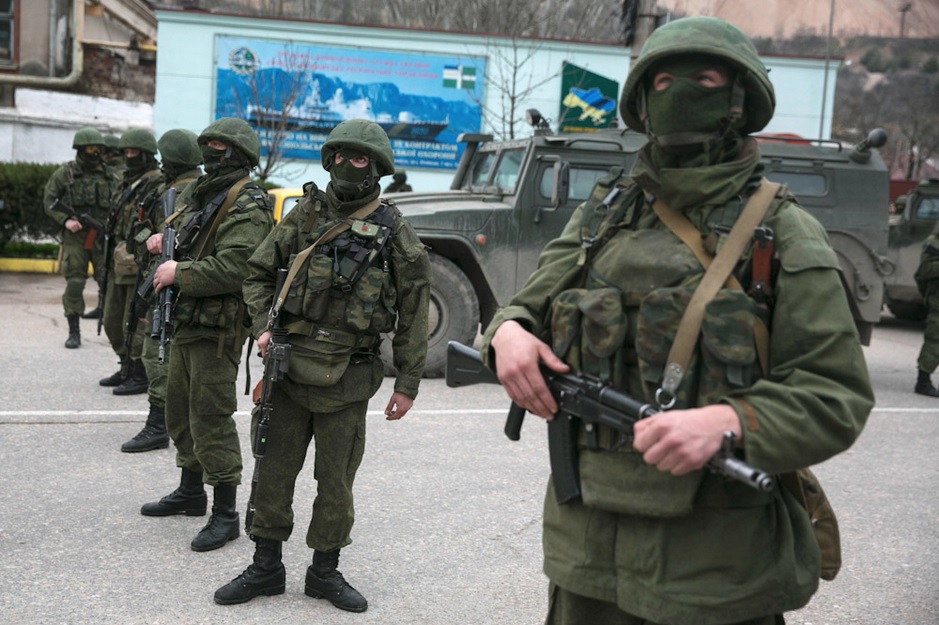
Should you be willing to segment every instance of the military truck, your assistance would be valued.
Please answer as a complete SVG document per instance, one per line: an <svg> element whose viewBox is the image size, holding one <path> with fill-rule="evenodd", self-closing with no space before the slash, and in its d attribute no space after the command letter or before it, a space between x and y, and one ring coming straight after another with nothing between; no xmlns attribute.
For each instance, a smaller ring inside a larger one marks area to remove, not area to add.
<svg viewBox="0 0 939 625"><path fill-rule="evenodd" d="M631 131L612 130L589 133L552 134L542 125L531 138L495 142L489 135L464 134L459 139L467 144L448 192L390 194L429 249L433 273L426 377L442 376L445 365L445 348L449 339L471 344L501 304L506 304L530 276L546 243L559 234L575 208L589 196L596 181L616 166L628 171L647 138ZM887 135L878 129L852 151L837 142L767 137L762 146L767 178L786 184L825 227L839 256L844 287L863 342L867 344L882 307L884 275L891 268L887 261L888 173L877 152L870 149L884 144Z"/></svg>
<svg viewBox="0 0 939 625"><path fill-rule="evenodd" d="M923 243L936 227L939 217L939 178L921 180L912 191L905 196L905 202L900 212L891 216L889 222L889 258L895 267L894 271L886 278L885 291L885 305L898 318L912 320L920 320L925 318L927 312L913 277L919 263Z"/></svg>

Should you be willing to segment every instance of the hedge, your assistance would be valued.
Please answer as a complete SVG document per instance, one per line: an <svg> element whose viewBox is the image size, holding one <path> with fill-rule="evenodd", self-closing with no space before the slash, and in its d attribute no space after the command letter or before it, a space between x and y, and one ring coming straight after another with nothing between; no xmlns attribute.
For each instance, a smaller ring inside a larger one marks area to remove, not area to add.
<svg viewBox="0 0 939 625"><path fill-rule="evenodd" d="M0 247L5 248L7 243L13 240L33 239L46 240L58 237L61 228L45 214L42 204L43 189L48 179L58 167L57 165L26 163L0 163Z"/></svg>

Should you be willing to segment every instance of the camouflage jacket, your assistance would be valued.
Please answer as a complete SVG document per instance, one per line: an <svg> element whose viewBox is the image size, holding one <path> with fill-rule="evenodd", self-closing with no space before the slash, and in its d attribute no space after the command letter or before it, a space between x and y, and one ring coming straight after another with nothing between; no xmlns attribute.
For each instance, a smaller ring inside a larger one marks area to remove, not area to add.
<svg viewBox="0 0 939 625"><path fill-rule="evenodd" d="M338 384L351 362L376 356L379 335L392 332L393 361L397 372L395 390L416 398L426 355L430 269L427 253L413 229L390 203L382 207L390 217L390 237L381 251L363 266L364 272L353 284L342 283L336 251L340 247L367 243L349 231L311 253L294 280L281 314L290 331L289 340L293 347L288 377L298 384L319 387L317 393L343 403L365 398L363 389L344 389ZM329 208L320 191L310 183L298 205L278 224L249 260L250 274L244 285L245 299L253 321L253 334L259 337L268 327L268 313L272 307L277 269L290 267L297 255L319 239L324 232L347 217ZM359 221L374 232L377 228L369 217Z"/></svg>

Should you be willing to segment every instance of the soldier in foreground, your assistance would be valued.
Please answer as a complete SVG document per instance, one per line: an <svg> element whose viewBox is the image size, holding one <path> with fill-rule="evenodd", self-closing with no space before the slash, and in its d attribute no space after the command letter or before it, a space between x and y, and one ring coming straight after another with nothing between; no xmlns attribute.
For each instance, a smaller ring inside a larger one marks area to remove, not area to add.
<svg viewBox="0 0 939 625"><path fill-rule="evenodd" d="M176 463L181 469L180 487L158 501L142 505L141 514L148 516L188 515L199 516L206 514L207 497L203 484L210 484L215 492L210 520L191 542L191 549L202 552L217 549L239 536L239 517L236 506L237 487L241 480L242 462L239 439L233 415L237 405L235 382L247 331L242 284L248 273L247 259L273 227L272 203L267 193L250 180L249 173L260 161L260 140L250 126L241 119L222 118L209 125L198 137L206 174L189 186L177 201L173 222L178 228L176 258L160 265L154 276L154 290L174 289L176 299L173 322L173 347L168 373L166 407L166 427L176 447ZM147 240L148 249L155 254L162 248L162 236L158 234Z"/></svg>
<svg viewBox="0 0 939 625"><path fill-rule="evenodd" d="M113 374L98 381L100 386L113 387L114 395L128 395L144 393L147 388L146 372L140 358L142 346L142 334L140 326L129 318L134 313L136 284L141 273L131 248L133 225L137 222L138 208L156 196L161 183L160 165L156 157L158 147L154 135L145 129L130 129L122 135L118 144L124 159L123 181L111 207L107 225L109 232L109 249L105 252L109 264L106 268L106 292L103 316L103 326L112 348L120 361L119 369Z"/></svg>
<svg viewBox="0 0 939 625"><path fill-rule="evenodd" d="M252 256L244 291L259 348L269 358L272 321L276 320L290 346L287 376L273 385L271 418L264 442L267 450L257 462L247 530L256 544L253 562L242 574L214 593L217 604L243 603L259 595L276 595L285 592L285 570L281 560L282 544L293 530L292 496L310 441L315 441L314 473L318 487L305 543L314 550L312 564L306 571L305 594L326 599L340 609L359 613L367 609L367 601L337 570L340 549L350 544L354 515L352 485L364 452L367 404L383 381L383 366L379 356L380 334L394 331L393 358L397 373L393 393L385 408L386 419L399 420L409 411L416 397L426 355L430 267L424 246L393 204L380 200L379 178L394 172L392 149L386 133L375 122L351 119L334 128L321 148L322 162L331 179L324 192L307 182L304 197ZM290 267L296 274L285 290L275 294L277 270ZM256 409L253 427L257 430L259 413Z"/></svg>
<svg viewBox="0 0 939 625"><path fill-rule="evenodd" d="M535 274L486 329L481 352L515 403L548 420L559 410L538 367L593 376L661 411L636 423L632 438L603 426L577 429L581 497L560 505L549 486L544 509L544 570L550 581L547 623L605 625L779 625L785 612L805 606L818 587L823 555L807 512L778 478L771 491L760 491L702 469L731 435L739 459L777 476L823 461L849 447L860 433L873 404L873 394L858 337L838 276L838 263L821 226L786 193L761 180L758 144L747 135L761 130L772 117L776 101L772 84L750 41L734 26L716 18L685 18L661 27L647 40L624 86L619 110L627 126L650 137L629 176L613 175L599 182L591 198L576 210L561 236L545 248ZM725 265L731 279L705 280L703 265ZM714 283L713 294L692 300L700 284ZM740 241L743 254L717 255L733 241ZM779 257L754 244L771 236ZM733 228L756 214L758 227Z"/></svg>
<svg viewBox="0 0 939 625"><path fill-rule="evenodd" d="M917 361L917 379L914 389L915 393L931 397L939 397L939 390L931 382L931 375L939 365L939 225L924 242L919 265L914 277L927 310L927 315L922 346ZM898 198L897 205L901 204Z"/></svg>
<svg viewBox="0 0 939 625"><path fill-rule="evenodd" d="M72 146L76 151L76 159L58 168L46 183L43 196L43 205L48 215L63 227L61 271L67 282L62 302L69 329L65 347L73 350L81 345L79 320L85 309L84 290L88 272L88 263L92 264L96 281L100 283L104 274L103 259L103 228L108 216L111 198L117 186L117 180L103 163L104 139L99 131L89 126L76 131ZM87 220L83 225L80 215L84 215L99 223L101 229L96 229ZM73 213L51 209L57 200Z"/></svg>
<svg viewBox="0 0 939 625"><path fill-rule="evenodd" d="M157 255L150 253L146 246L147 239L162 232L165 218L161 199L168 189L174 188L179 195L202 174L199 167L202 162L202 155L194 132L183 129L172 129L163 134L157 142L162 162L162 179L158 194L151 198L146 207L141 207L141 219L137 220L132 238L134 255L143 274L148 274L155 268ZM144 427L132 438L121 445L121 452L133 453L165 448L169 443L165 419L165 411L170 350L170 343L165 344L163 362L158 362L158 342L148 331L144 333L141 359L146 370L149 411ZM145 326L150 327L152 323L153 301L147 301L147 316Z"/></svg>

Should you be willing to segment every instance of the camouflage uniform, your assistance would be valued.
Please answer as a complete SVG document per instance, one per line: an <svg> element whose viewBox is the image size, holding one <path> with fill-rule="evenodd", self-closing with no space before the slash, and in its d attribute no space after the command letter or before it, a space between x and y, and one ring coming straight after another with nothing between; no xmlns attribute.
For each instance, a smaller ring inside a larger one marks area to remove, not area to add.
<svg viewBox="0 0 939 625"><path fill-rule="evenodd" d="M83 293L88 274L88 263L92 264L96 280L100 281L104 274L103 261L103 248L99 240L88 241L89 232L86 228L73 233L64 228L67 217L61 213L48 210L58 198L79 213L86 212L103 224L107 221L110 199L116 188L117 179L98 157L91 157L83 153L84 147L104 147L104 140L95 128L84 128L77 131L72 146L78 151L77 159L57 169L46 183L43 196L43 204L48 216L63 226L62 237L62 256L61 271L66 281L66 288L62 298L64 313L69 323L69 340L66 347L78 347L80 343L79 316L86 310Z"/></svg>
<svg viewBox="0 0 939 625"><path fill-rule="evenodd" d="M651 136L630 175L601 180L589 201L577 209L562 234L545 248L535 273L507 307L501 308L483 336L482 354L494 368L493 336L501 324L512 319L545 342L573 368L609 381L616 387L655 406L671 344L692 292L700 282L704 271L688 247L661 222L651 206L655 197L685 216L701 234L707 249L714 255L738 217L747 198L760 184L759 147L744 135L761 129L771 116L774 102L770 83L748 39L733 26L713 18L685 18L661 28L649 38L624 88L620 111L628 126ZM804 606L818 587L820 556L809 517L784 487L763 493L700 469L677 477L643 461L642 454L605 427L589 434L581 424L578 436L582 498L558 506L550 482L544 505L544 570L551 583L548 623L641 625L771 624L782 620L781 613ZM763 224L774 230L778 261L771 311L764 313L744 290L722 289L706 306L700 337L677 395L675 410L722 404L734 407L743 433L742 459L772 474L783 473L823 461L848 447L860 433L874 400L856 330L839 279L838 261L821 226L788 195L777 196ZM643 111L653 63L673 72L671 62L713 65L715 58L736 70L726 89L691 87L705 99L721 92L722 102L748 102L736 119L719 112L714 116L731 122L714 137L704 128L661 130L680 114L662 120ZM757 361L755 328L759 321L770 326L768 374L764 377ZM734 272L745 290L750 281L749 249Z"/></svg>
<svg viewBox="0 0 939 625"><path fill-rule="evenodd" d="M176 463L182 470L181 487L160 501L143 505L141 513L150 516L205 514L206 498L202 483L215 487L212 515L207 524L192 542L193 551L215 550L239 535L235 501L236 489L241 480L242 463L239 439L233 416L237 404L235 382L249 322L240 290L247 273L247 259L272 228L272 202L265 191L249 181L248 172L259 163L260 141L245 121L225 117L208 126L199 137L207 172L178 198L176 263L173 287L176 292L173 323L173 353L168 370L166 412L167 429L176 447ZM217 140L226 144L226 150L213 150L208 144ZM232 203L225 200L240 187Z"/></svg>
<svg viewBox="0 0 939 625"><path fill-rule="evenodd" d="M939 365L939 225L937 228L924 242L920 263L915 274L916 282L927 309L926 327L924 333L924 340L917 360L918 376L914 389L917 394L939 397L939 392L929 378Z"/></svg>
<svg viewBox="0 0 939 625"><path fill-rule="evenodd" d="M195 133L182 129L172 129L163 134L157 143L163 163L161 183L156 191L142 207L128 241L129 248L135 256L142 274L149 276L155 269L159 257L148 252L146 245L147 239L154 234L163 232L164 222L163 196L168 189L174 188L179 195L201 175L200 165L202 158ZM142 430L120 447L123 452L140 452L166 447L168 443L165 421L165 410L168 373L172 342L167 341L164 346L163 361L159 361L159 338L151 336L153 309L158 297L154 294L149 301L141 303L146 309L142 325L144 334L141 357L146 373L149 410L146 422Z"/></svg>
<svg viewBox="0 0 939 625"><path fill-rule="evenodd" d="M158 149L155 137L147 130L135 129L122 134L119 143L119 150L134 149L140 153L132 159L128 159L121 188L115 195L108 219L110 263L107 269L107 286L103 316L103 326L112 348L121 361L122 366L116 373L100 380L99 385L115 388L113 392L117 395L139 394L146 391L147 384L146 373L140 358L143 342L143 324L136 324L128 353L127 344L130 314L136 304L135 291L140 272L134 257L132 247L133 225L136 221L139 207L150 202L158 192L161 183L159 165L155 158Z"/></svg>
<svg viewBox="0 0 939 625"><path fill-rule="evenodd" d="M273 409L266 449L253 493L256 511L249 531L258 543L254 566L215 595L218 603L241 603L257 595L282 593L284 575L279 545L290 537L293 527L292 503L295 483L311 441L315 441L315 476L318 487L305 543L316 552L307 575L306 594L327 597L339 608L362 612L368 604L335 570L339 549L351 543L350 534L354 520L352 485L364 452L367 403L381 385L384 370L379 355L380 334L394 331L393 356L397 374L394 390L412 398L416 397L426 355L430 269L428 255L414 231L391 203L383 202L370 214L308 256L292 283L280 314L288 330L291 354L286 378L273 385ZM244 290L256 337L268 330L267 315L273 304L277 268L291 266L298 253L317 241L323 233L378 197L377 178L393 171L390 143L378 124L354 120L338 125L323 147L324 168L330 169L333 153L354 147L371 158L374 183L367 183L364 192L342 199L336 174L324 193L308 182L303 198L249 259L251 271ZM319 592L315 575L331 579L329 592ZM348 264L350 251L362 251L362 261ZM361 270L358 279L346 279Z"/></svg>

